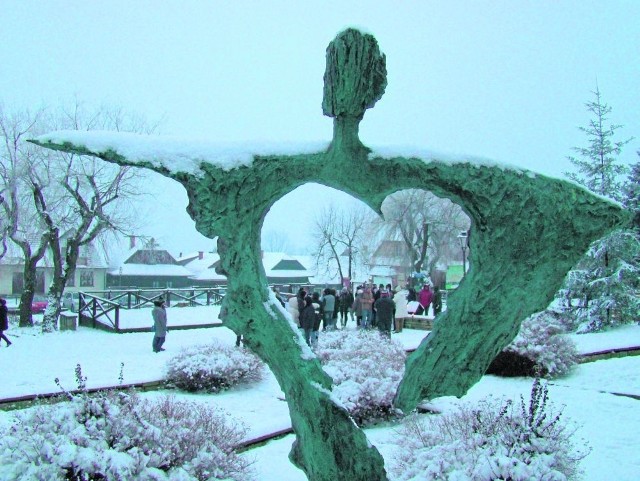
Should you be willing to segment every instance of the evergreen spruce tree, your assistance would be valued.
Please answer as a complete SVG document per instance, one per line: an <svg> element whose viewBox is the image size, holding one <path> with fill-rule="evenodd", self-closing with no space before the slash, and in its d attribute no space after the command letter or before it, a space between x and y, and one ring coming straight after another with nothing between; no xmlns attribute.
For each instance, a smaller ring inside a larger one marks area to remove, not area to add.
<svg viewBox="0 0 640 481"><path fill-rule="evenodd" d="M568 273L565 285L558 294L565 302L570 323L580 332L590 332L602 330L616 325L639 321L640 305L639 292L640 280L640 244L638 236L632 231L617 231L593 244L590 250L574 269ZM637 209L638 171L634 182L632 172L627 183L622 182L628 168L617 160L623 146L632 140L613 141L614 134L621 126L607 122L612 108L602 101L600 91L596 87L594 100L585 104L592 116L587 127L579 127L588 136L589 147L577 147L573 149L580 157L568 157L579 173L565 173L569 178L583 185L593 192L623 203L632 209L632 199L628 197L630 191L635 192Z"/></svg>
<svg viewBox="0 0 640 481"><path fill-rule="evenodd" d="M635 229L638 236L640 237L640 160L631 166L627 182L625 184L623 191L624 195L623 200L623 206L635 213ZM637 153L640 158L640 150Z"/></svg>
<svg viewBox="0 0 640 481"><path fill-rule="evenodd" d="M588 147L578 147L572 148L580 157L568 156L568 158L577 169L579 173L569 172L565 173L568 178L586 187L593 192L618 201L622 200L622 178L627 172L627 167L617 161L623 146L630 142L632 138L622 141L613 142L616 130L620 129L622 125L610 124L607 120L612 108L602 101L598 86L594 92L595 100L586 103L587 110L593 115L587 127L579 127L587 136L589 143Z"/></svg>
<svg viewBox="0 0 640 481"><path fill-rule="evenodd" d="M588 252L568 275L563 289L559 294L566 299L569 308L566 312L573 328L580 332L593 332L620 325L640 321L640 241L632 230L619 230L593 244Z"/></svg>

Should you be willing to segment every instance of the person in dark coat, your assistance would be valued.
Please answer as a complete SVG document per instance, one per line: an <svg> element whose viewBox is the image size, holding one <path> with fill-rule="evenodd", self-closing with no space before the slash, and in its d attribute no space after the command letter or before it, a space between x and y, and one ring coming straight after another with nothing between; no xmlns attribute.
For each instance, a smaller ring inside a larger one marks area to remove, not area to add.
<svg viewBox="0 0 640 481"><path fill-rule="evenodd" d="M154 323L154 336L152 344L153 352L157 353L166 350L162 348L165 341L167 330L167 316L163 298L160 298L154 302L154 307L152 310L152 315Z"/></svg>
<svg viewBox="0 0 640 481"><path fill-rule="evenodd" d="M437 316L442 310L442 293L439 288L438 286L434 286L434 288L432 300L432 304L434 312L434 316Z"/></svg>
<svg viewBox="0 0 640 481"><path fill-rule="evenodd" d="M315 322L313 328L311 335L311 347L313 348L317 347L319 332L321 321L323 317L322 307L319 292L313 292L312 297L312 304L314 308L316 316Z"/></svg>
<svg viewBox="0 0 640 481"><path fill-rule="evenodd" d="M353 321L353 311L352 306L355 300L352 292L346 287L344 287L341 292L339 297L340 301L340 308L341 322L342 328L345 328L347 323L348 318L348 314L350 314Z"/></svg>
<svg viewBox="0 0 640 481"><path fill-rule="evenodd" d="M418 300L416 291L415 290L413 287L409 287L408 289L407 302L413 302Z"/></svg>
<svg viewBox="0 0 640 481"><path fill-rule="evenodd" d="M4 331L8 330L9 326L8 321L8 309L6 305L6 300L0 297L0 344L2 339L5 341L8 348L12 344L4 333Z"/></svg>
<svg viewBox="0 0 640 481"><path fill-rule="evenodd" d="M374 305L377 312L377 326L380 332L387 337L391 337L391 327L395 310L395 304L386 290L382 290L380 294L380 298L376 301Z"/></svg>
<svg viewBox="0 0 640 481"><path fill-rule="evenodd" d="M311 296L307 296L305 299L305 305L300 314L300 324L304 332L304 336L305 340L310 347L311 345L311 336L315 326L316 320L316 311L313 305Z"/></svg>

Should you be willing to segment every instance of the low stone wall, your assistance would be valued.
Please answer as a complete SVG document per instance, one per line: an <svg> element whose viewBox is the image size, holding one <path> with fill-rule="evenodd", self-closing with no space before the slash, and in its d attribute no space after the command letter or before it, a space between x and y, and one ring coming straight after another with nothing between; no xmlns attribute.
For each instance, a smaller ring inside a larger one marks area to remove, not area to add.
<svg viewBox="0 0 640 481"><path fill-rule="evenodd" d="M404 328L416 329L421 330L432 330L433 324L433 318L425 316L414 315L403 318L404 322Z"/></svg>

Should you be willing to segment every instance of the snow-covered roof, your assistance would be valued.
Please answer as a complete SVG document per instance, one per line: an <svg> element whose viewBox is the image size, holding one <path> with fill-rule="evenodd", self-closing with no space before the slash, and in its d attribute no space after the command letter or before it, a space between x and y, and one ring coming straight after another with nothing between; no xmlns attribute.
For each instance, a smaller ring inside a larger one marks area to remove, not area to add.
<svg viewBox="0 0 640 481"><path fill-rule="evenodd" d="M195 275L192 275L192 279L200 281L209 281L222 282L226 282L226 276L217 273L214 268L208 268Z"/></svg>
<svg viewBox="0 0 640 481"><path fill-rule="evenodd" d="M192 275L197 275L206 270L212 268L215 263L219 262L220 258L219 254L200 251L201 252L190 253L182 256L177 259L178 264L182 265L192 273ZM200 253L202 253L202 258L200 258Z"/></svg>
<svg viewBox="0 0 640 481"><path fill-rule="evenodd" d="M162 277L173 276L171 277L181 276L188 277L192 275L190 271L184 267L179 265L163 264L136 264L132 263L128 264L125 263L116 269L109 270L109 274L113 275L134 276L155 276Z"/></svg>

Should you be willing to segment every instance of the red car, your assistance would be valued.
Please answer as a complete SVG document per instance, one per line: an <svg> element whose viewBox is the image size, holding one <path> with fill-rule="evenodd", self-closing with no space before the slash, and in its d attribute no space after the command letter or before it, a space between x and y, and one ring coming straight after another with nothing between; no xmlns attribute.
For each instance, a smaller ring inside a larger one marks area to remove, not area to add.
<svg viewBox="0 0 640 481"><path fill-rule="evenodd" d="M31 306L31 310L33 314L39 313L43 313L48 303L45 296L39 296L35 295L33 299Z"/></svg>

